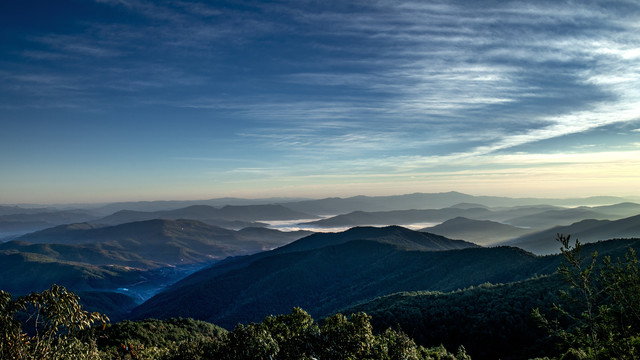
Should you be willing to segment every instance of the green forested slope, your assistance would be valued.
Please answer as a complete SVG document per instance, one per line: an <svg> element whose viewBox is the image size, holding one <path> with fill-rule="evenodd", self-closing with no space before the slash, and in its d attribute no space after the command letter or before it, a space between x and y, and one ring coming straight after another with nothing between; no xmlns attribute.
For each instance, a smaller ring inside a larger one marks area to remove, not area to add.
<svg viewBox="0 0 640 360"><path fill-rule="evenodd" d="M398 326L413 337L417 343L426 346L435 346L441 343L448 347L463 345L474 359L521 359L546 356L559 353L554 344L557 339L550 339L532 315L533 308L540 308L542 313L551 314L554 303L560 304L565 303L569 312L576 312L572 316L579 316L581 308L559 296L562 290L569 291L569 285L557 272L550 276L536 277L525 281L496 285L486 284L473 288L448 293L438 292L407 292L388 295L344 309L343 312L365 312L372 316L372 323L380 332L388 327ZM583 245L582 252L586 261L591 259L590 254L598 252L600 261L608 256L613 259L625 257L629 248L640 249L640 239L619 239ZM559 265L563 260L563 255L538 257L538 259L557 259ZM601 279L593 278L596 283Z"/></svg>
<svg viewBox="0 0 640 360"><path fill-rule="evenodd" d="M343 244L306 251L280 254L260 259L243 268L233 270L210 277L199 277L198 281L180 287L176 286L152 298L133 311L133 318L181 316L207 320L230 329L238 322L256 321L267 315L282 313L295 306L302 307L315 316L327 315L351 304L398 291L433 290L448 291L488 282L509 282L523 280L537 273L552 273L557 266L557 258L540 258L516 248L503 247L490 249L476 248L447 251L422 251L408 250L389 244L368 240L357 240Z"/></svg>
<svg viewBox="0 0 640 360"><path fill-rule="evenodd" d="M266 229L259 229L240 231L224 229L193 220L162 220L156 219L113 226L100 227L88 224L71 224L44 230L22 236L18 240L0 244L0 250L14 250L22 252L37 253L60 260L82 262L94 265L110 265L115 264L147 268L171 265L181 265L208 262L236 255L250 254L284 245L297 239L305 233L289 233Z"/></svg>
<svg viewBox="0 0 640 360"><path fill-rule="evenodd" d="M546 355L545 351L549 350L550 344L543 341L546 337L545 331L541 329L531 316L532 308L551 309L553 303L559 301L558 290L565 286L558 275L520 282L501 285L483 285L473 288L449 293L427 292L399 293L378 298L372 301L345 309L344 312L365 312L372 316L372 323L375 329L381 331L389 327L399 327L414 338L417 343L426 346L436 346L442 344L448 348L463 345L474 359L519 359Z"/></svg>
<svg viewBox="0 0 640 360"><path fill-rule="evenodd" d="M195 273L175 284L173 288L196 284L201 281L206 281L221 274L246 267L257 260L280 254L312 250L330 246L337 246L355 240L370 240L380 243L390 244L408 250L437 251L478 247L476 244L460 240L452 240L442 236L412 230L398 226L387 226L385 227L355 227L342 232L334 233L317 233L306 236L298 240L270 251L262 252L247 256L240 256L226 259L208 268Z"/></svg>
<svg viewBox="0 0 640 360"><path fill-rule="evenodd" d="M0 289L17 294L23 294L35 291L40 291L48 288L55 283L78 290L97 289L114 289L145 280L144 271L118 266L95 266L76 262L60 261L43 255L28 253L19 253L11 251L0 251Z"/></svg>

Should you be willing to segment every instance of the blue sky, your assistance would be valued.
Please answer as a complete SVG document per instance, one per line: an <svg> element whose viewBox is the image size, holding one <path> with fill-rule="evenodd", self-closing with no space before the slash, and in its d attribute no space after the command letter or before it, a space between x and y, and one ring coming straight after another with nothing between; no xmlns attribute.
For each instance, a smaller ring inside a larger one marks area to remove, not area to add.
<svg viewBox="0 0 640 360"><path fill-rule="evenodd" d="M481 195L558 197L598 195L637 195L640 182L640 3L634 1L229 1L63 0L58 1L2 1L0 16L0 203L46 203L168 199L200 199L224 196L253 197L285 196L308 197L391 194L456 190Z"/></svg>

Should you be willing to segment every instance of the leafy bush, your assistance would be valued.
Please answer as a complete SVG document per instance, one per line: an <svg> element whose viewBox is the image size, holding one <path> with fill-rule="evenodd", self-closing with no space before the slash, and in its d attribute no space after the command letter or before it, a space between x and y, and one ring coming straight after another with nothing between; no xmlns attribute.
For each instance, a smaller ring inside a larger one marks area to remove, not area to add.
<svg viewBox="0 0 640 360"><path fill-rule="evenodd" d="M76 336L81 331L89 328L95 324L105 326L109 318L98 313L90 313L83 310L77 295L58 285L52 285L50 289L38 293L34 293L14 300L9 293L0 290L0 331L0 359L94 359L100 357L94 339L81 339Z"/></svg>
<svg viewBox="0 0 640 360"><path fill-rule="evenodd" d="M374 334L370 321L371 317L363 313L352 314L350 318L342 314L336 314L325 319L322 325L316 324L309 314L299 308L294 308L289 315L268 316L262 322L245 325L239 325L223 339L213 351L200 359L220 359L229 360L252 359L273 359L284 360L295 359L352 360L406 360L435 359L470 360L462 347L455 356L442 347L434 349L427 349L417 346L413 340L400 331L389 329L378 335Z"/></svg>

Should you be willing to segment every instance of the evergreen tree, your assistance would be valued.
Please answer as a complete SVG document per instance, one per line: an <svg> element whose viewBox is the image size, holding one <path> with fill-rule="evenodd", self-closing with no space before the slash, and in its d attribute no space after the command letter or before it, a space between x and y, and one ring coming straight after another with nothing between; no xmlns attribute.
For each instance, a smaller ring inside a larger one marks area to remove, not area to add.
<svg viewBox="0 0 640 360"><path fill-rule="evenodd" d="M587 258L582 253L582 244L576 239L572 246L569 236L558 234L557 240L562 244L562 253L565 259L558 271L569 285L569 290L561 292L565 302L562 306L557 304L552 308L559 315L551 320L541 313L539 309L534 309L533 315L551 334L559 340L563 359L636 359L640 354L640 285L639 266L634 250L630 248L624 259L619 259L614 262L609 257L605 258L602 264L598 264L596 251Z"/></svg>

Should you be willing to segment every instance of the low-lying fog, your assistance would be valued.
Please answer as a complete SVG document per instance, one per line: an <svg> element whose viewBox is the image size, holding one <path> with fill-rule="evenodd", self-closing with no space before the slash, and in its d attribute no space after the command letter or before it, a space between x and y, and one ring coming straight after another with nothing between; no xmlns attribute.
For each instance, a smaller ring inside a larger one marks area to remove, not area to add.
<svg viewBox="0 0 640 360"><path fill-rule="evenodd" d="M347 230L354 226L326 227L321 227L303 224L305 223L320 220L316 218L314 219L302 219L278 221L259 221L268 224L268 228L289 232L303 230L317 232L341 232ZM433 227L443 222L419 222L421 223L403 224L398 225L413 230L418 230L429 227ZM357 225L360 226L367 226L382 227L395 224L381 225L383 224L372 224L370 225ZM320 215L321 219L324 219L332 217L337 215Z"/></svg>

